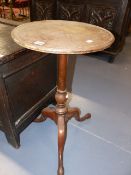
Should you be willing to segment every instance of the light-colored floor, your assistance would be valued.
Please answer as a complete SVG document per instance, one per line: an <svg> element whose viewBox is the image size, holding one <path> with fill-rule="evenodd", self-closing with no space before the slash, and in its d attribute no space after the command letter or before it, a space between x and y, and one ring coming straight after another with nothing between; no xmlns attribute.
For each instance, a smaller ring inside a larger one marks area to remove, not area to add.
<svg viewBox="0 0 131 175"><path fill-rule="evenodd" d="M86 121L82 123L79 123L74 120L70 121L68 127L68 136L65 148L64 164L65 166L65 175L131 175L131 37L128 36L124 50L118 56L113 64L110 64L104 61L89 57L79 56L77 60L73 85L73 92L71 99L70 106L80 106L83 115L87 112L92 112L92 119ZM33 123L21 134L21 146L19 150L16 150L7 144L4 134L0 131L0 175L56 175L57 169L57 129L53 122L48 120L44 123L39 124Z"/></svg>

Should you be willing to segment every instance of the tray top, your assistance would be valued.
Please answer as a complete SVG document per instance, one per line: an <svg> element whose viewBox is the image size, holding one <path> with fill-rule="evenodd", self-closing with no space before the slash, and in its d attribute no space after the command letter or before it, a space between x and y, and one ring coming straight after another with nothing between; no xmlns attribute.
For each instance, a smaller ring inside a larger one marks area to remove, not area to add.
<svg viewBox="0 0 131 175"><path fill-rule="evenodd" d="M26 23L19 26L14 29L11 34L15 42L20 45L26 48L37 51L49 53L62 54L80 54L94 52L103 50L109 47L114 41L114 37L111 32L107 31L107 30L97 26L85 23L79 22L70 21L58 20L45 20L41 21L38 21Z"/></svg>

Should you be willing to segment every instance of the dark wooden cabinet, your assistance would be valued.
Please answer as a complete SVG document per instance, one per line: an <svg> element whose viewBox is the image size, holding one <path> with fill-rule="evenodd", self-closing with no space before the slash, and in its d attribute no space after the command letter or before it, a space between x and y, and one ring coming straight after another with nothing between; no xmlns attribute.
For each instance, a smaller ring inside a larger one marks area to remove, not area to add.
<svg viewBox="0 0 131 175"><path fill-rule="evenodd" d="M103 52L108 55L110 63L114 59L116 55L120 52L123 47L125 39L126 34L128 29L129 19L130 21L129 16L131 5L129 0L91 0L93 1L87 0L36 0L32 0L31 11L31 19L35 20L44 19L56 19L69 20L85 22L97 25L105 28L109 30L115 35L115 39L116 39L113 45L108 49Z"/></svg>
<svg viewBox="0 0 131 175"><path fill-rule="evenodd" d="M10 35L11 30L15 27L8 25L0 24L1 29L0 46L0 106L0 129L4 132L9 143L16 148L20 146L20 134L40 113L42 108L46 106L54 101L54 96L56 88L57 70L57 60L55 55L51 54L46 54L29 50L28 49L24 49L13 42Z"/></svg>

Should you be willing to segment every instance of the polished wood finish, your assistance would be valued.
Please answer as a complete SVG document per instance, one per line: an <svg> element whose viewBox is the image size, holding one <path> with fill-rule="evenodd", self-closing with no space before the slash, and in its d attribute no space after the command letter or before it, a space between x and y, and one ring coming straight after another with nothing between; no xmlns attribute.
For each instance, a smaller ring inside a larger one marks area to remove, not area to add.
<svg viewBox="0 0 131 175"><path fill-rule="evenodd" d="M56 86L57 70L57 60L56 55L46 54L25 49L16 44L12 39L10 35L12 29L14 29L14 26L2 24L0 23L1 32L0 33L0 98L0 129L4 132L9 143L17 149L20 145L20 133L40 114L42 109L47 106L54 101L55 97ZM48 74L48 79L46 78Z"/></svg>
<svg viewBox="0 0 131 175"><path fill-rule="evenodd" d="M39 21L31 22L20 25L11 32L12 37L16 43L22 46L23 47L33 50L46 53L63 54L81 54L94 52L102 50L111 46L115 39L111 32L107 31L107 30L97 26L85 23L81 23L73 21L55 20L42 20L44 21ZM38 31L39 29L39 32L35 32Z"/></svg>
<svg viewBox="0 0 131 175"><path fill-rule="evenodd" d="M79 54L93 52L109 47L114 41L114 36L108 31L102 28L96 26L83 23L67 21L60 21L46 20L44 21L34 22L21 25L16 28L12 31L12 36L15 41L22 46L34 50L38 51L45 52L57 53L58 57L58 70L57 87L57 91L55 96L56 102L56 108L46 108L42 110L42 117L35 121L46 121L46 118L50 118L52 120L57 124L58 128L58 170L57 175L64 175L63 156L64 148L66 140L67 134L67 123L70 119L74 117L78 121L83 121L87 119L91 118L91 114L89 113L82 117L80 117L80 112L79 108L68 108L66 104L68 97L66 86L67 67L68 57L69 54ZM30 33L30 29L32 29Z"/></svg>
<svg viewBox="0 0 131 175"><path fill-rule="evenodd" d="M71 118L76 117L74 118L78 121L83 121L87 119L91 118L91 114L87 114L83 117L80 118L80 112L79 108L67 108L66 103L68 98L67 95L68 95L66 89L66 83L67 59L67 55L63 54L59 54L61 55L58 55L58 74L58 83L57 92L55 96L56 102L57 102L56 109L52 108L46 108L42 110L42 114L44 119L48 118L47 117L54 121L57 124L58 128L58 175L64 175L63 159L63 155L64 147L67 135L67 123Z"/></svg>

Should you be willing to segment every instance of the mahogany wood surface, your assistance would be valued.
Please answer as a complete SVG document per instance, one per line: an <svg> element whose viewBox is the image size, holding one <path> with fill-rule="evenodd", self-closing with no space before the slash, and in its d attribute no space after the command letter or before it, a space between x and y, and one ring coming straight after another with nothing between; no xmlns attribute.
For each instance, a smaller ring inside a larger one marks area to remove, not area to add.
<svg viewBox="0 0 131 175"><path fill-rule="evenodd" d="M84 23L56 20L58 21L48 20L44 21L34 22L19 26L13 30L12 35L13 39L19 44L24 47L34 50L43 52L52 53L58 54L58 72L57 87L57 91L55 97L57 103L55 108L46 108L42 110L43 119L42 117L40 121L44 121L47 117L51 119L57 124L58 128L58 175L64 175L63 156L64 148L67 135L67 123L73 116L78 121L83 121L90 118L92 116L89 113L84 116L80 118L80 110L77 108L68 108L66 104L68 97L67 95L66 84L67 67L68 57L69 54L79 54L93 52L104 49L108 47L112 44L114 40L114 36L108 31L102 28L92 25Z"/></svg>
<svg viewBox="0 0 131 175"><path fill-rule="evenodd" d="M103 50L108 47L114 42L114 38L113 34L105 29L102 28L97 26L85 23L76 22L72 21L56 20L42 20L44 21L39 21L31 22L20 25L12 31L11 35L15 42L23 47L33 50L47 53L62 54L80 54L94 52L101 50Z"/></svg>

